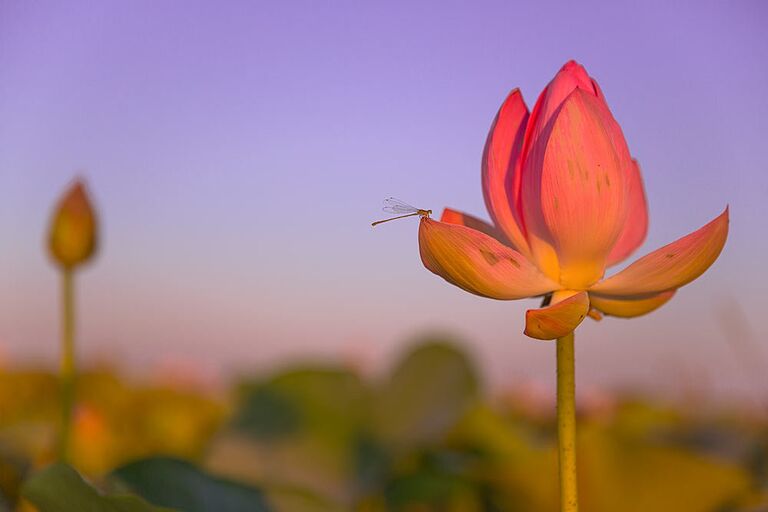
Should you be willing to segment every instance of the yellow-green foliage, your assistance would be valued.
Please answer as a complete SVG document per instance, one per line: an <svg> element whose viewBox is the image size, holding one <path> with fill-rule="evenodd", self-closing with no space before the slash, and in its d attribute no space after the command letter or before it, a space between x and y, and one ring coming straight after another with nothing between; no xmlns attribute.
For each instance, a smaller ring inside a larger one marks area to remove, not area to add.
<svg viewBox="0 0 768 512"><path fill-rule="evenodd" d="M199 393L155 385L151 386L138 386L127 383L110 371L87 372L79 377L77 387L78 398L75 415L73 464L86 475L99 476L119 465L133 459L159 453L195 459L202 455L206 442L224 419L226 408L222 402ZM55 433L59 419L57 380L53 373L41 371L0 371L0 448L25 456L37 466L52 461Z"/></svg>
<svg viewBox="0 0 768 512"><path fill-rule="evenodd" d="M258 498L260 510L296 512L388 511L481 512L556 512L558 505L556 435L553 406L514 398L501 401L484 396L476 369L454 345L433 342L422 345L407 353L389 373L368 381L345 367L302 365L269 375L250 377L233 388L230 396L218 396L165 385L133 385L109 371L88 372L79 378L73 465L110 494L133 491L151 504L187 510L191 502L179 502L180 489L198 493L211 503ZM745 416L703 415L619 396L601 409L580 412L578 426L578 470L582 508L591 512L752 512L765 509L768 478L768 429L763 421ZM0 370L0 500L0 505L17 503L20 483L30 474L51 461L58 410L57 378L44 371ZM162 475L163 485L153 485L152 475ZM46 488L43 476L31 488ZM164 454L174 459L148 458Z"/></svg>

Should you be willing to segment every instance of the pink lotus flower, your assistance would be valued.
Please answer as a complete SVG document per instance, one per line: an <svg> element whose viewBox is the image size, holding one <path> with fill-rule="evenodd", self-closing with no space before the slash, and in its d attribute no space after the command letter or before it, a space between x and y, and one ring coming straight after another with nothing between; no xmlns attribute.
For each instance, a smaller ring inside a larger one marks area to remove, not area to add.
<svg viewBox="0 0 768 512"><path fill-rule="evenodd" d="M489 298L507 300L552 295L548 306L527 311L525 334L538 339L556 339L573 331L588 314L633 317L648 313L668 301L680 287L696 279L716 260L724 245L728 230L728 209L704 227L637 260L621 272L604 279L605 269L626 259L645 240L648 223L647 207L638 163L632 159L618 123L614 119L596 82L574 60L565 65L540 95L530 115L518 89L512 91L500 109L488 136L482 160L482 189L492 224L449 208L444 211L440 222L425 217L420 220L419 241L422 262L429 270L466 291Z"/></svg>

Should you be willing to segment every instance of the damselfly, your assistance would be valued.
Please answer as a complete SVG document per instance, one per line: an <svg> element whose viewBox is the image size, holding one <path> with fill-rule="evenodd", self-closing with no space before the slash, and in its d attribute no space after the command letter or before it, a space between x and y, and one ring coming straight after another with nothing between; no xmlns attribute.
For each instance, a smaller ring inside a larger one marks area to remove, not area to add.
<svg viewBox="0 0 768 512"><path fill-rule="evenodd" d="M398 215L398 216L378 221L372 223L373 226L386 222L407 217L416 216L428 217L432 214L432 210L425 210L414 207L400 200L393 197L389 197L383 201L384 206L383 209L384 212Z"/></svg>

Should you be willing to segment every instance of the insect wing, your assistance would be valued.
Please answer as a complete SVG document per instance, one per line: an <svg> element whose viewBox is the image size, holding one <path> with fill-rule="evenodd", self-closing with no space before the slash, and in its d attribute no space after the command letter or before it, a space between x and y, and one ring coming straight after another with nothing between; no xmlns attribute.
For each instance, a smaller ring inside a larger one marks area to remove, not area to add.
<svg viewBox="0 0 768 512"><path fill-rule="evenodd" d="M393 197L389 197L383 201L384 204L383 211L387 213L396 214L396 215L414 213L420 210L400 200Z"/></svg>

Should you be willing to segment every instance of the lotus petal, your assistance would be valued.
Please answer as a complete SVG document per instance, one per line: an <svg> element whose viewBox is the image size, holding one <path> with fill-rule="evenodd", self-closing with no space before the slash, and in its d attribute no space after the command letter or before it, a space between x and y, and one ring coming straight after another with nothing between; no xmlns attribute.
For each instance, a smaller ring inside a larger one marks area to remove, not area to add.
<svg viewBox="0 0 768 512"><path fill-rule="evenodd" d="M460 225L444 223L427 218L421 218L419 230L419 240L421 259L426 268L451 283L471 293L486 297L503 300L516 299L544 294L559 288L558 284L541 274L537 268L521 254L482 232Z"/></svg>
<svg viewBox="0 0 768 512"><path fill-rule="evenodd" d="M446 223L460 225L482 232L496 239L505 245L512 247L512 244L502 232L494 226L478 218L468 214L455 210L449 208L445 208L441 216L440 221Z"/></svg>
<svg viewBox="0 0 768 512"><path fill-rule="evenodd" d="M607 265L611 266L625 260L641 245L647 235L648 225L648 215L646 198L639 166L637 162L633 160L628 171L627 196L627 214L622 231L608 257Z"/></svg>
<svg viewBox="0 0 768 512"><path fill-rule="evenodd" d="M559 338L573 331L584 319L589 311L590 303L587 292L575 292L571 296L561 301L539 309L534 309L526 311L526 321L525 334L533 338L544 340L550 340Z"/></svg>
<svg viewBox="0 0 768 512"><path fill-rule="evenodd" d="M698 230L641 258L620 272L592 286L590 290L602 296L627 297L646 295L676 289L694 280L710 267L719 255L727 239L729 219L729 211L727 207L720 216Z"/></svg>
<svg viewBox="0 0 768 512"><path fill-rule="evenodd" d="M528 111L519 90L515 89L508 96L499 110L492 124L487 138L482 160L482 188L487 209L494 222L512 243L515 248L524 254L528 254L528 245L520 225L519 210L520 170L520 155L523 138L528 118Z"/></svg>
<svg viewBox="0 0 768 512"><path fill-rule="evenodd" d="M621 299L601 296L594 294L590 294L590 302L592 307L607 315L625 318L630 318L640 316L651 312L659 308L671 299L677 291L675 290L668 291L642 298L634 299Z"/></svg>
<svg viewBox="0 0 768 512"><path fill-rule="evenodd" d="M541 134L526 160L523 174L522 199L524 218L534 257L548 275L553 274L548 260L551 256L547 244L555 250L559 266L559 279L565 288L584 289L603 277L607 257L619 237L626 217L626 176L622 154L625 149L615 147L610 115L598 98L578 88L571 93L551 120L547 132Z"/></svg>
<svg viewBox="0 0 768 512"><path fill-rule="evenodd" d="M542 92L538 98L528 121L523 142L522 155L527 155L532 146L544 130L550 119L556 112L564 101L575 89L579 88L595 96L598 92L584 67L572 60L565 64Z"/></svg>

